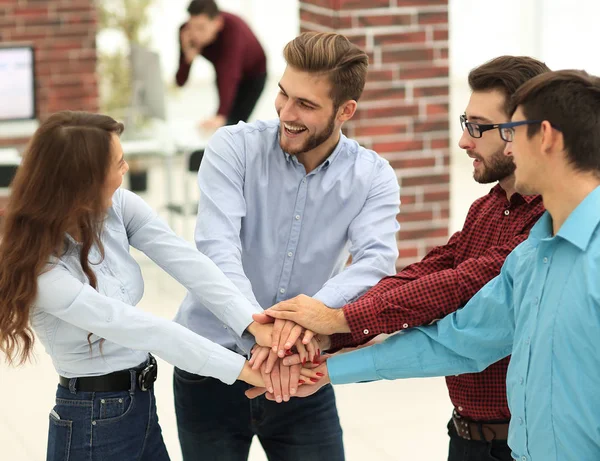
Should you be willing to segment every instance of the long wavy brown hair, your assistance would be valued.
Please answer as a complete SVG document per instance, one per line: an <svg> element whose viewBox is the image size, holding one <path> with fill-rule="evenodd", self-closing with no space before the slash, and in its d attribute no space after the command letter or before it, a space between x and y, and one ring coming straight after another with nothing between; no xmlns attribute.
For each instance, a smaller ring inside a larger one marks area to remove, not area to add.
<svg viewBox="0 0 600 461"><path fill-rule="evenodd" d="M60 257L66 249L65 234L75 232L81 244L80 264L92 287L97 288L97 280L88 260L90 250L95 244L103 257L104 253L100 238L102 224L106 211L103 204L102 192L109 168L112 134L121 135L124 126L107 116L83 112L63 111L52 115L40 126L33 136L23 155L23 159L12 182L10 199L5 212L0 247L0 348L9 364L23 364L31 355L35 337L29 323L31 307L37 295L37 277L47 269L52 256Z"/></svg>

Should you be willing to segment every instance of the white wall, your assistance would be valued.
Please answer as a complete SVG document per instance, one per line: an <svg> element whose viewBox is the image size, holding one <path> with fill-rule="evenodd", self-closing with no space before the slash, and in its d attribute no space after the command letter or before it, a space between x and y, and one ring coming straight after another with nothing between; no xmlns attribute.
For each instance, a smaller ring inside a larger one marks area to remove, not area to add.
<svg viewBox="0 0 600 461"><path fill-rule="evenodd" d="M469 95L467 76L470 69L492 58L503 54L530 55L545 62L551 69L572 68L584 69L591 73L600 74L600 61L595 50L600 40L600 28L598 22L600 15L600 3L596 0L506 0L499 1L463 0L450 0L451 136L452 169L451 194L452 199L451 216L451 232L461 228L469 206L474 199L488 192L489 186L476 184L472 178L472 163L456 145L461 134L458 119L468 101Z"/></svg>

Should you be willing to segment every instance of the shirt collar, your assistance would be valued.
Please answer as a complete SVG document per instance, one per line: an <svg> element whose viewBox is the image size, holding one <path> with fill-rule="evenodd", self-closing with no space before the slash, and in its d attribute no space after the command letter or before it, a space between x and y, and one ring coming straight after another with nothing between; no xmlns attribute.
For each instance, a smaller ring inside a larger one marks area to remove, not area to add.
<svg viewBox="0 0 600 461"><path fill-rule="evenodd" d="M532 202L537 199L540 195L522 195L516 192L511 196L510 202L513 203L516 201L523 201L528 204ZM501 196L506 199L506 191L501 187L498 182L495 186L490 189L490 194L495 194Z"/></svg>
<svg viewBox="0 0 600 461"><path fill-rule="evenodd" d="M582 252L586 250L600 221L600 213L597 212L600 207L600 186L598 186L573 210L559 230L556 236L568 241L579 248ZM539 240L552 237L552 218L547 210L530 231L530 236L536 245Z"/></svg>
<svg viewBox="0 0 600 461"><path fill-rule="evenodd" d="M583 251L585 251L600 221L600 214L598 211L600 208L600 185L585 197L585 199L571 213L558 231L556 235L572 243Z"/></svg>

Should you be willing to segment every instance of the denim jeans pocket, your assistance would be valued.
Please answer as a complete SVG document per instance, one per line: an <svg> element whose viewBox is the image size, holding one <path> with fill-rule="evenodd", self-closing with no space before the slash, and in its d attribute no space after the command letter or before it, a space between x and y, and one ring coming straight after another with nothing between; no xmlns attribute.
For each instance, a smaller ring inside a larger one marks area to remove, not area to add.
<svg viewBox="0 0 600 461"><path fill-rule="evenodd" d="M50 414L47 454L47 461L68 461L70 457L71 442L72 434L72 421L59 419L53 414Z"/></svg>
<svg viewBox="0 0 600 461"><path fill-rule="evenodd" d="M99 405L98 416L95 418L96 424L105 424L120 421L128 416L133 410L135 406L135 396L133 396L128 392L123 392L118 395L111 393L110 395L102 396L98 392Z"/></svg>

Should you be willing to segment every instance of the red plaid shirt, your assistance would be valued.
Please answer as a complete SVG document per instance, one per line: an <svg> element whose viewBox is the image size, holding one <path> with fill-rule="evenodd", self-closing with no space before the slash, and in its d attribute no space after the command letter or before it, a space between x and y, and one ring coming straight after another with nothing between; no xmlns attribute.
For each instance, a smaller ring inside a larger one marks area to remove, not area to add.
<svg viewBox="0 0 600 461"><path fill-rule="evenodd" d="M332 335L332 349L361 344L381 333L391 333L412 327L426 325L455 311L466 304L471 297L489 281L499 274L505 259L514 248L527 238L529 231L545 210L540 196L522 196L514 193L509 203L503 189L497 184L487 195L475 201L469 211L463 229L452 236L446 245L434 249L421 261L410 265L394 276L385 278L358 300L343 307L343 312L351 330L350 334ZM505 358L480 373L446 377L451 400L457 411L463 416L480 421L506 420L510 418L506 395L506 375L509 358Z"/></svg>

